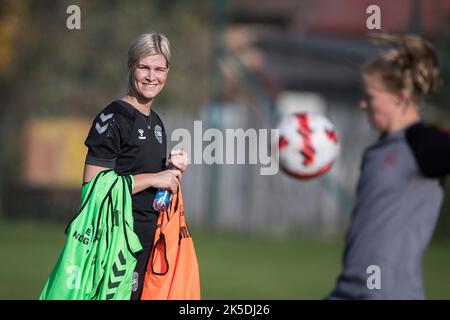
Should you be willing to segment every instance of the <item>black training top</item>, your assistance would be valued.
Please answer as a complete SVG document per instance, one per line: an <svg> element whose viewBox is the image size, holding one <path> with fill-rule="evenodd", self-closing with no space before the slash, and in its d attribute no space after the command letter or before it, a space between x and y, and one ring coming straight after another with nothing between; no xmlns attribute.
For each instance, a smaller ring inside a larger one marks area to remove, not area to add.
<svg viewBox="0 0 450 320"><path fill-rule="evenodd" d="M94 120L85 144L88 148L85 164L115 169L119 175L134 175L142 173L156 173L164 170L166 162L166 151L167 146L165 129L160 118L153 109L150 116L144 115L130 104L121 100L115 100L100 112ZM133 195L133 210L136 224L143 223L156 220L150 216L157 214L152 207L153 200L157 189L151 187ZM148 238L146 242L150 242L153 240Z"/></svg>

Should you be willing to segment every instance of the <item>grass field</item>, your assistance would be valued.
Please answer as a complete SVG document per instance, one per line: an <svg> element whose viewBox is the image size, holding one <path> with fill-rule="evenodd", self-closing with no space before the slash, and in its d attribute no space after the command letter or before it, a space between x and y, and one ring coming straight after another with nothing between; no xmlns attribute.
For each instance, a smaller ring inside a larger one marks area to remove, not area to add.
<svg viewBox="0 0 450 320"><path fill-rule="evenodd" d="M273 239L258 237L245 237L241 235L200 230L192 230L200 266L203 299L321 299L329 293L340 270L342 243L326 242L299 238ZM65 240L64 225L46 224L29 221L13 221L1 219L0 224L0 250L1 254L0 299L36 299L61 250ZM427 253L425 261L425 280L428 299L450 299L450 243L433 243Z"/></svg>

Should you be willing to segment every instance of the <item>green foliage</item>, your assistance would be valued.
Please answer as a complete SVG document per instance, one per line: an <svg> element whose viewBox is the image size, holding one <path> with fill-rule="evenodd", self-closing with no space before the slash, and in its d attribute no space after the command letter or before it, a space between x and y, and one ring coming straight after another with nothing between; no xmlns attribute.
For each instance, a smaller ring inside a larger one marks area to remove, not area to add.
<svg viewBox="0 0 450 320"><path fill-rule="evenodd" d="M196 109L206 101L208 93L207 85L209 73L210 45L211 40L209 14L210 6L208 1L148 1L144 0L122 1L109 1L101 0L76 2L81 10L81 30L69 30L66 26L66 20L69 16L65 10L73 1L30 1L23 1L26 8L12 12L21 22L20 37L15 38L14 71L4 81L13 84L8 92L3 92L9 102L7 108L13 112L48 116L67 115L86 115L91 116L113 99L120 97L125 93L127 50L129 45L135 36L149 30L157 30L166 34L171 42L172 50L172 66L166 88L157 99L156 104L165 107L178 107Z"/></svg>

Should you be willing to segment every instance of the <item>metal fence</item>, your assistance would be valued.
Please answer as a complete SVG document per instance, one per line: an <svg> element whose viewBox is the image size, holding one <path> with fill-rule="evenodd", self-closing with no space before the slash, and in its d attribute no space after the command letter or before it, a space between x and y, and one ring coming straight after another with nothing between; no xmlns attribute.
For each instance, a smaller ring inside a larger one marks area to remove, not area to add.
<svg viewBox="0 0 450 320"><path fill-rule="evenodd" d="M353 105L333 102L327 105L326 115L335 124L341 144L340 154L331 171L319 178L303 181L289 177L280 170L277 175L260 175L260 165L236 164L209 165L205 164L191 164L183 179L183 190L188 218L192 225L211 225L232 230L278 234L294 233L313 234L327 236L342 232L347 223L353 203L354 193L359 172L361 154L366 146L375 140L376 136L370 129L364 114ZM245 130L249 128L269 128L273 126L263 114L242 106L230 106L221 109L222 126L220 130L241 128ZM160 113L164 120L169 142L173 129L184 128L193 133L194 121L207 119L208 109L199 115L180 112L167 112L161 109ZM210 205L211 197L217 200L214 206ZM212 174L217 177L209 184ZM215 212L209 211L213 208Z"/></svg>

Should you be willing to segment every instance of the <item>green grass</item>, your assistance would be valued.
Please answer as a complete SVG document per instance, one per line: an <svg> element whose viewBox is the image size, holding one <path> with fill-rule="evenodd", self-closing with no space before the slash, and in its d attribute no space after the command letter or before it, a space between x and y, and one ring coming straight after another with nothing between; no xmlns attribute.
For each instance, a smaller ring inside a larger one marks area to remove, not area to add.
<svg viewBox="0 0 450 320"><path fill-rule="evenodd" d="M277 239L264 238L260 236L249 237L232 233L198 230L192 230L200 267L202 294L203 299L322 299L330 292L341 267L342 242L328 242L299 238ZM65 241L64 226L28 221L18 221L0 220L0 251L2 255L0 278L0 299L36 299L54 264ZM450 252L448 243L433 243L425 256L425 278L427 297L431 299L450 299Z"/></svg>

